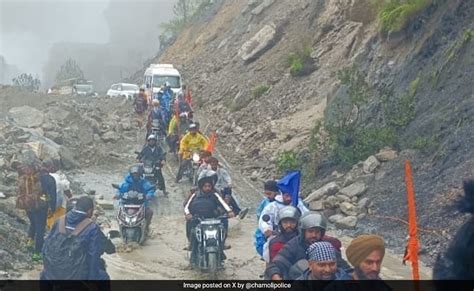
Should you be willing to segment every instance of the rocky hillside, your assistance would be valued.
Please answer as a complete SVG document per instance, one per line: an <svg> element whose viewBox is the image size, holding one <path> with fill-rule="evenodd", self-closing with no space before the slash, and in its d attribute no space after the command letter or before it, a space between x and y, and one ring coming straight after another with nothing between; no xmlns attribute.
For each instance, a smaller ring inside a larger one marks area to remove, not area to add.
<svg viewBox="0 0 474 291"><path fill-rule="evenodd" d="M426 261L430 262L445 245L464 218L450 210L449 205L459 196L462 180L474 176L473 124L474 98L472 78L474 71L474 25L472 21L474 2L466 0L425 1L407 0L403 4L375 5L369 0L292 1L250 0L246 1L214 1L214 5L201 20L182 32L174 43L154 63L172 63L178 67L192 88L199 105L220 131L220 147L243 172L255 180L278 176L287 168L303 168L304 179L303 192L314 209L324 210L336 224L353 232L378 232L385 237L389 245L403 252L407 230L407 215L403 160L410 159L413 164L421 240ZM329 183L331 187L313 191Z"/></svg>

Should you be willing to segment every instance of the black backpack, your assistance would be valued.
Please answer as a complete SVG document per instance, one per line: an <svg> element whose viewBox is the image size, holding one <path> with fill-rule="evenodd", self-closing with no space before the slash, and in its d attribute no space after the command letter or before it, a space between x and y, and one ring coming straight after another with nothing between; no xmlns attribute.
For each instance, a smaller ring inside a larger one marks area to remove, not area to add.
<svg viewBox="0 0 474 291"><path fill-rule="evenodd" d="M65 224L65 216L59 219L58 232L49 239L45 245L43 262L45 270L47 271L49 280L86 280L88 276L88 267L87 253L81 245L77 237L88 225L92 223L91 219L87 218L80 222L73 231L66 231Z"/></svg>

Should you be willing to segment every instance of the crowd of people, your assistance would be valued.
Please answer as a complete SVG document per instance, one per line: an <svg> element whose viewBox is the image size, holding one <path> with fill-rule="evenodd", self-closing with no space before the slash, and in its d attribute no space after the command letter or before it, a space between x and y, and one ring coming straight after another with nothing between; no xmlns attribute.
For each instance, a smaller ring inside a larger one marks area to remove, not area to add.
<svg viewBox="0 0 474 291"><path fill-rule="evenodd" d="M352 240L345 250L347 261L342 256L342 244L339 239L327 234L328 222L322 213L310 211L302 200L290 193L280 180L269 180L262 185L264 198L256 208L256 228L254 236L255 250L266 264L263 278L270 280L379 280L385 253L385 244L383 238L373 234L361 235ZM94 201L89 196L74 197L66 176L59 171L59 161L49 160L39 160L34 152L25 151L13 165L18 172L18 186L17 207L25 210L30 222L27 244L31 251L33 261L43 262L44 267L40 278L46 280L71 279L106 280L110 279L105 267L105 262L101 258L102 254L115 252L115 247L93 219ZM147 197L146 208L148 227L154 213L148 202L155 197L157 188L167 195L164 176L161 170L166 161L166 152L149 126L155 118L159 120L162 133L166 138L169 151L178 153L180 162L175 182L179 183L184 171L184 163L193 151L199 151L201 159L196 181L183 205L183 212L186 222L185 228L188 241L187 249L193 251L197 239L191 235L196 224L195 217L213 218L227 215L223 222L226 232L228 227L227 218L239 217L243 220L249 209L240 206L233 190L233 182L229 173L213 154L209 139L200 131L199 123L192 120L192 99L187 92L174 96L168 84L164 84L161 91L150 99L141 88L133 103L137 114L148 116L146 144L138 155L138 161L152 160L159 170L156 174L156 185L144 178L142 164L132 165L115 198L120 200L125 193L132 190L142 193ZM474 238L474 217L460 229L446 253L438 258L434 271L434 279L474 279L472 242ZM464 183L465 197L461 205L464 212L474 213L474 181ZM224 250L231 246L225 244Z"/></svg>

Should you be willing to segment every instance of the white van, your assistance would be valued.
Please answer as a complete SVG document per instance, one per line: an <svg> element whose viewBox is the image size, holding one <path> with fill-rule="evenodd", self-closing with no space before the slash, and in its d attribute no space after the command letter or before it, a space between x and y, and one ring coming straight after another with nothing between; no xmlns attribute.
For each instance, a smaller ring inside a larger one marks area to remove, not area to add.
<svg viewBox="0 0 474 291"><path fill-rule="evenodd" d="M181 76L177 69L174 68L172 64L152 64L145 70L144 79L144 83L148 93L153 93L153 95L159 91L161 86L166 82L170 84L172 91L176 94L182 91L182 83Z"/></svg>

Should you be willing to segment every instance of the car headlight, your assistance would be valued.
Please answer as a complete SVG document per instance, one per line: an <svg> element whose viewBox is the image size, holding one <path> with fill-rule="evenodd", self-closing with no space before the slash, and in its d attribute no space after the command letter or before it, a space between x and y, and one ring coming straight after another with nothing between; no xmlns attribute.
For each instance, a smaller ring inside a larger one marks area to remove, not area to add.
<svg viewBox="0 0 474 291"><path fill-rule="evenodd" d="M195 163L198 163L200 161L200 157L199 154L195 153L194 153L192 158Z"/></svg>

